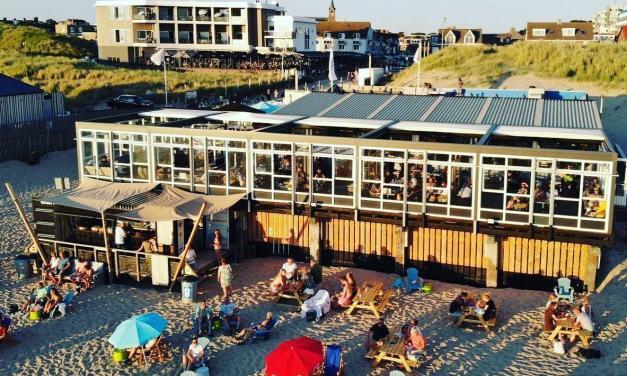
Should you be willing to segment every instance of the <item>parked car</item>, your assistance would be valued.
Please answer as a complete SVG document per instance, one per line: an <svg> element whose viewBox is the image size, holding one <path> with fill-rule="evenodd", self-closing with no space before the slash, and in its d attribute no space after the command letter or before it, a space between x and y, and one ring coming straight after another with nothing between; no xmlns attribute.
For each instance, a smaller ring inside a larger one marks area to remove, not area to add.
<svg viewBox="0 0 627 376"><path fill-rule="evenodd" d="M139 96L135 95L121 95L116 98L110 99L106 101L107 105L111 108L150 108L154 107L154 103Z"/></svg>

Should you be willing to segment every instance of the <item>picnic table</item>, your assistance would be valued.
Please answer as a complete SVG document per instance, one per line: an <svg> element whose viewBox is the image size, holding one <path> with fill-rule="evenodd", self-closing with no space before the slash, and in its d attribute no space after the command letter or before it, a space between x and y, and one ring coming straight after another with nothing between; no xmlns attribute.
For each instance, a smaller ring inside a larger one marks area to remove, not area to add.
<svg viewBox="0 0 627 376"><path fill-rule="evenodd" d="M465 307L462 315L455 323L456 326L459 327L465 323L478 324L482 326L487 332L492 332L491 327L494 327L496 322L496 317L489 320L484 320L483 315L478 312L474 307ZM498 308L497 311L498 314Z"/></svg>
<svg viewBox="0 0 627 376"><path fill-rule="evenodd" d="M384 339L382 347L374 348L367 354L366 358L374 358L371 367L376 368L381 361L385 360L399 364L408 372L412 373L412 368L417 366L416 362L408 359L406 355L406 349L405 338L402 332L402 325L398 325L393 327L388 336Z"/></svg>
<svg viewBox="0 0 627 376"><path fill-rule="evenodd" d="M304 284L302 281L289 281L285 289L275 297L275 302L277 302L281 299L292 299L297 301L300 306L311 296L308 294L300 293Z"/></svg>
<svg viewBox="0 0 627 376"><path fill-rule="evenodd" d="M556 320L556 328L554 329L549 337L549 341L553 341L559 334L574 335L578 337L586 348L589 347L589 336L585 335L581 335L580 328L579 329L573 320L566 318Z"/></svg>
<svg viewBox="0 0 627 376"><path fill-rule="evenodd" d="M380 312L384 312L387 305L392 294L392 290L387 290L383 291L383 282L366 282L354 298L346 313L350 315L356 309L363 309L370 310L376 318L380 318Z"/></svg>

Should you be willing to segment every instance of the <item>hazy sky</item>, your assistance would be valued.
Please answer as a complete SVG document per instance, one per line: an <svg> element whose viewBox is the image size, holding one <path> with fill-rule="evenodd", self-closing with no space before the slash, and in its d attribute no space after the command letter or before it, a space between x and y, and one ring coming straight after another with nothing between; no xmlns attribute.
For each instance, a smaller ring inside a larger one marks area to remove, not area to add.
<svg viewBox="0 0 627 376"><path fill-rule="evenodd" d="M441 26L443 18L447 17L447 26L468 27L481 27L487 32L499 32L508 30L512 25L522 29L528 21L540 21L582 19L589 19L599 10L610 4L625 4L627 0L428 0L335 0L339 20L371 21L375 28L384 28L393 31L434 31ZM0 0L0 18L31 18L37 15L40 19L55 18L53 19L81 18L94 21L93 0ZM279 0L280 4L284 6L289 14L299 16L325 16L330 0Z"/></svg>

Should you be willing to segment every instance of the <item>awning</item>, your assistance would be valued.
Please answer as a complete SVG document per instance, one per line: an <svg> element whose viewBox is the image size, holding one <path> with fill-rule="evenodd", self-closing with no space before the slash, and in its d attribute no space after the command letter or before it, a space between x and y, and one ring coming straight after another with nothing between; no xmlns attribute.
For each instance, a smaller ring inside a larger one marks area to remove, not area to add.
<svg viewBox="0 0 627 376"><path fill-rule="evenodd" d="M216 214L230 208L247 195L246 193L215 196L191 193L172 186L165 186L163 192L158 196L152 200L138 206L136 209L116 215L118 217L139 221L166 221L196 218L201 208L203 203L207 204L203 215Z"/></svg>
<svg viewBox="0 0 627 376"><path fill-rule="evenodd" d="M133 196L153 190L159 184L155 183L118 183L85 178L77 187L56 195L43 198L42 201L64 206L101 213L114 206L118 203Z"/></svg>

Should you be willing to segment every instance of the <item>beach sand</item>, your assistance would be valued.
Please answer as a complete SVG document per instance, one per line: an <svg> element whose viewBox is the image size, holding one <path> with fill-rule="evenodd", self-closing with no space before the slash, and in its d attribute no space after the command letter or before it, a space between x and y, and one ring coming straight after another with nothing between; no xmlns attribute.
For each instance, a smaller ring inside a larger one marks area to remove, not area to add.
<svg viewBox="0 0 627 376"><path fill-rule="evenodd" d="M624 375L627 358L627 292L627 272L624 268L600 293L592 295L591 301L601 333L591 346L602 351L602 359L584 360L574 354L576 348L569 348L565 356L553 354L551 344L542 333L543 309L548 292L507 289L481 289L433 281L434 292L430 294L395 295L384 317L390 327L416 317L428 341L427 355L413 374L430 375L593 375ZM122 285L99 286L79 296L65 317L34 323L18 319L8 340L0 345L0 375L178 375L181 356L192 334L189 319L192 307L180 301L180 294ZM363 344L367 330L376 320L371 315L358 312L350 316L334 311L318 322L312 323L300 318L298 306L271 303L265 296L270 279L284 261L277 257L250 259L234 266L234 300L241 309L244 325L261 320L267 311L272 311L279 320L270 340L238 347L232 337L218 336L211 339L211 375L241 375L260 374L264 366L264 357L282 341L305 335L322 340L327 344L340 344L343 348L347 375L387 375L395 367L385 362L373 370L364 358ZM150 311L161 313L169 322L166 337L175 356L168 362L150 365L147 369L116 365L111 360L111 346L106 342L117 324L134 315ZM22 301L36 279L16 281L12 260L28 243L26 233L4 191L0 195L0 308L6 309L8 304ZM40 165L31 167L18 162L0 163L0 179L13 181L23 203L27 203L32 194L40 194L52 188L51 176L75 176L75 150L48 155ZM448 304L461 289L477 293L489 290L500 309L495 335L488 335L484 330L453 327L447 316ZM396 275L353 269L357 281L382 280L389 287ZM333 293L337 288L337 278L346 273L347 268L331 267L324 270L324 286ZM217 307L219 290L213 278L201 285L201 297L209 299L212 307ZM617 265L625 261L624 227L622 239L613 249L605 250L606 259Z"/></svg>

